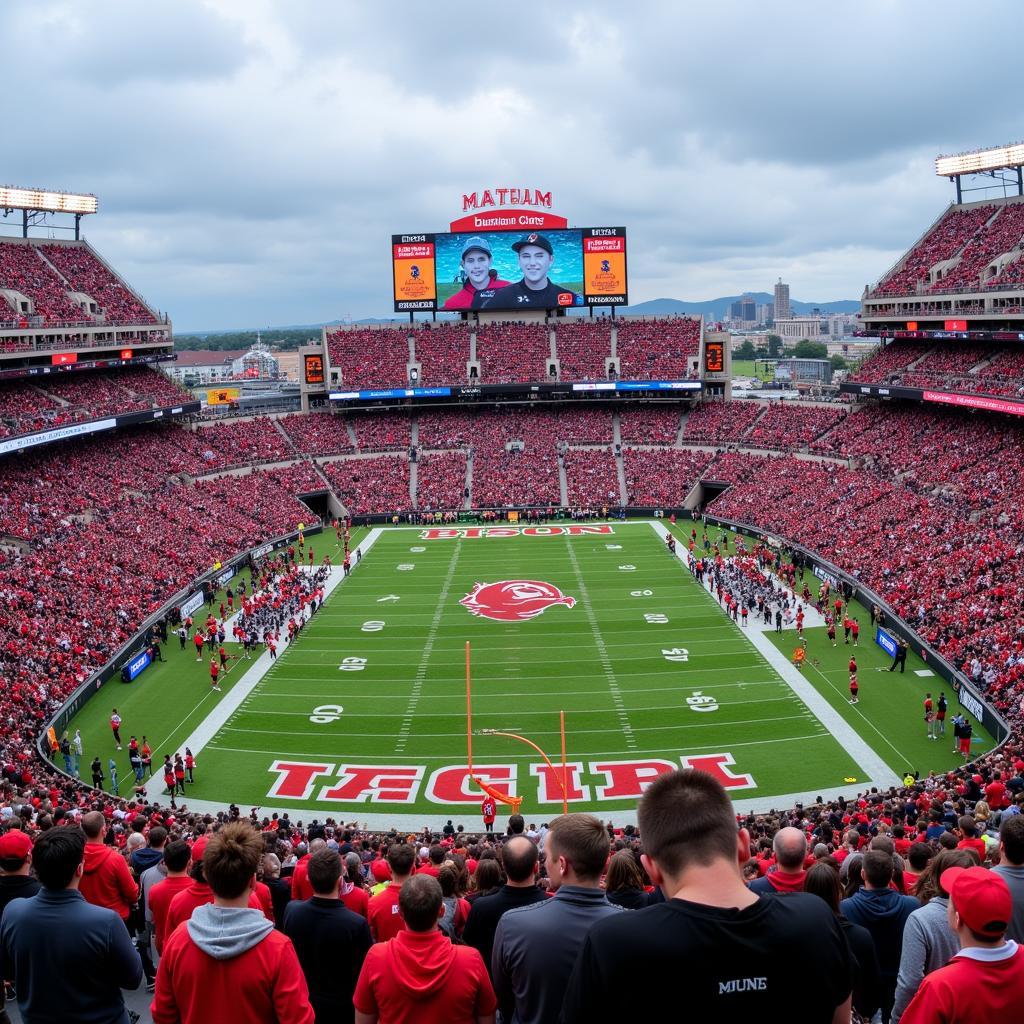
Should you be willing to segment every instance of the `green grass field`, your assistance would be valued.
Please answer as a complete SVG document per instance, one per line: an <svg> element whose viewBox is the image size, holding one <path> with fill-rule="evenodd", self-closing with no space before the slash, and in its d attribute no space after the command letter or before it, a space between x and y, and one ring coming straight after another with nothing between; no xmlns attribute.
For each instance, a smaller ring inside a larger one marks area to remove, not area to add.
<svg viewBox="0 0 1024 1024"><path fill-rule="evenodd" d="M809 630L809 658L804 677L832 709L830 726L797 695L742 628L731 622L646 522L614 523L606 535L422 539L418 530L385 529L349 578L342 583L295 644L286 650L234 709L249 663L238 661L218 694L209 689L207 660L197 665L193 649L167 644L165 658L129 686L111 680L71 725L82 728L87 764L94 754L117 757L122 781L129 775L126 751L115 752L107 722L112 705L123 715L122 736L147 734L154 748L154 763L184 746L220 704L224 720L196 745L197 773L186 800L294 809L347 819L410 814L427 821L459 816L472 827L482 794L465 780L466 750L465 642L472 648L474 766L497 785L511 776L527 817L548 818L561 808L561 794L538 754L521 742L485 731L519 733L560 761L559 711L565 710L572 807L610 815L632 810L644 782L669 766L692 763L725 773L739 807L769 798L857 788L872 777L849 738L863 740L891 772L948 768L959 762L947 743L927 740L920 712L921 694L939 681L913 674L923 666L910 658L906 676L882 672L891 662L863 631L859 648L861 704L851 707L846 693L848 648L831 649L823 630ZM576 604L554 603L531 618L506 622L473 614L461 602L477 584L516 580L548 583ZM788 658L796 640L793 630L765 635ZM318 552L333 546L334 536L315 539ZM992 745L978 726L976 750Z"/></svg>

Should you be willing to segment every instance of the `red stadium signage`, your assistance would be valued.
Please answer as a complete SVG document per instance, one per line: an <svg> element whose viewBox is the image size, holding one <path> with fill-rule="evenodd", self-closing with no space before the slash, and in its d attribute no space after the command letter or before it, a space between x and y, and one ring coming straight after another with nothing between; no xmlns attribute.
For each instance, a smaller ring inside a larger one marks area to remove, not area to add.
<svg viewBox="0 0 1024 1024"><path fill-rule="evenodd" d="M56 353L52 355L51 360L52 365L61 366L74 364L77 360L77 355L74 353Z"/></svg>
<svg viewBox="0 0 1024 1024"><path fill-rule="evenodd" d="M956 405L961 407L974 408L1020 416L1024 416L1024 402L1003 400L1003 399L969 395L929 391L924 391L922 396L924 401Z"/></svg>
<svg viewBox="0 0 1024 1024"><path fill-rule="evenodd" d="M968 321L964 319L950 319L944 321L944 331L961 332L968 330Z"/></svg>
<svg viewBox="0 0 1024 1024"><path fill-rule="evenodd" d="M130 360L133 356L133 350L129 348L130 349L122 349L120 354L120 358L124 360Z"/></svg>
<svg viewBox="0 0 1024 1024"><path fill-rule="evenodd" d="M462 195L462 209L464 216L450 223L450 232L474 232L486 230L563 229L569 227L566 218L550 213L553 203L551 192L534 188L512 187L496 187L481 190Z"/></svg>
<svg viewBox="0 0 1024 1024"><path fill-rule="evenodd" d="M465 765L451 765L433 769L413 764L364 765L279 759L273 761L267 770L277 776L266 797L325 804L375 804L409 805L421 798L435 804L454 806L479 804L481 796ZM679 756L678 761L650 757L634 761L601 759L586 763L573 761L566 765L566 793L569 803L636 801L656 778L681 766L711 774L728 790L745 790L757 787L752 775L733 771L735 760L729 752ZM534 780L533 795L536 803L558 805L562 803L561 769L542 762L521 766L511 763L475 765L472 773L509 796L516 795L518 781Z"/></svg>
<svg viewBox="0 0 1024 1024"><path fill-rule="evenodd" d="M533 537L613 535L615 530L611 525L598 524L596 525L566 525L527 527L492 527L434 528L421 531L420 539L427 540L456 539L507 538L520 536Z"/></svg>

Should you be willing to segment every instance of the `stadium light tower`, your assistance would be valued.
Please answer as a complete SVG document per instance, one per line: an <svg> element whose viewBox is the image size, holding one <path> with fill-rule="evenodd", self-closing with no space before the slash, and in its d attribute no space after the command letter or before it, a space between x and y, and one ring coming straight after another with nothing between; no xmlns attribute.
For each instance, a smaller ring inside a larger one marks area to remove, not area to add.
<svg viewBox="0 0 1024 1024"><path fill-rule="evenodd" d="M936 174L953 180L956 185L958 204L962 203L963 191L979 191L993 186L983 186L971 189L963 189L962 176L985 175L1003 183L1005 192L1005 185L1015 180L1018 195L1024 196L1024 143L1015 143L1000 147L978 150L952 155L938 156L935 161ZM1007 170L1015 172L1013 178L1004 177L996 172Z"/></svg>
<svg viewBox="0 0 1024 1024"><path fill-rule="evenodd" d="M16 210L22 211L22 237L27 238L29 225L51 214L66 214L74 216L74 238L79 241L81 217L98 211L98 201L96 195L9 186L0 186L0 208L5 216Z"/></svg>

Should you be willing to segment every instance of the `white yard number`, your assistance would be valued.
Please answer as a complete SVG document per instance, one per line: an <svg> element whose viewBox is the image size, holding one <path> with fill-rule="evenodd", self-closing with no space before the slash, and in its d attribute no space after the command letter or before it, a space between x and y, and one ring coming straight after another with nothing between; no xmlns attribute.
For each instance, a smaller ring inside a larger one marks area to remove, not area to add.
<svg viewBox="0 0 1024 1024"><path fill-rule="evenodd" d="M315 724L327 724L337 721L343 712L343 706L332 704L328 704L315 707L313 713L309 718L309 721Z"/></svg>
<svg viewBox="0 0 1024 1024"><path fill-rule="evenodd" d="M618 567L620 571L635 571L636 566L631 564L625 564Z"/></svg>
<svg viewBox="0 0 1024 1024"><path fill-rule="evenodd" d="M422 546L415 546L408 549L413 553L420 553L425 552L426 548Z"/></svg>
<svg viewBox="0 0 1024 1024"><path fill-rule="evenodd" d="M653 624L666 624L668 620L667 616L661 613L647 613L643 616L647 622Z"/></svg>
<svg viewBox="0 0 1024 1024"><path fill-rule="evenodd" d="M385 622L380 620L371 620L364 623L361 628L361 631L370 633L380 631L385 627Z"/></svg>
<svg viewBox="0 0 1024 1024"><path fill-rule="evenodd" d="M687 662L689 657L689 653L687 649L678 647L670 649L662 649L662 653L667 661L680 663Z"/></svg>
<svg viewBox="0 0 1024 1024"><path fill-rule="evenodd" d="M686 698L686 702L692 711L699 712L713 712L720 707L713 697L709 696L704 696L701 691L694 691L692 696Z"/></svg>
<svg viewBox="0 0 1024 1024"><path fill-rule="evenodd" d="M632 597L648 597L653 596L653 591L649 590L635 590L630 592Z"/></svg>
<svg viewBox="0 0 1024 1024"><path fill-rule="evenodd" d="M368 659L357 657L345 657L341 662L339 666L339 670L344 671L355 672L364 670Z"/></svg>
<svg viewBox="0 0 1024 1024"><path fill-rule="evenodd" d="M614 551L622 549L622 546L618 544L607 544L605 549Z"/></svg>
<svg viewBox="0 0 1024 1024"><path fill-rule="evenodd" d="M408 563L403 563L396 566L397 570L402 571L410 571L415 568L414 564Z"/></svg>

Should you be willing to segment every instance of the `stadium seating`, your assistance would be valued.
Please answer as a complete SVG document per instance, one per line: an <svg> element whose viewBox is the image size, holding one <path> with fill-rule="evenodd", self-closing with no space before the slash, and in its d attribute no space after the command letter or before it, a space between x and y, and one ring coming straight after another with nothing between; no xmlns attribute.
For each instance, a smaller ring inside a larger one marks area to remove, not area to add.
<svg viewBox="0 0 1024 1024"><path fill-rule="evenodd" d="M570 507L599 509L621 505L620 490L616 462L610 448L582 448L566 450L564 458L564 465L567 483L567 500Z"/></svg>
<svg viewBox="0 0 1024 1024"><path fill-rule="evenodd" d="M351 514L355 515L378 511L400 511L411 509L409 461L407 454L366 458L348 458L326 463L323 468L335 492Z"/></svg>
<svg viewBox="0 0 1024 1024"><path fill-rule="evenodd" d="M739 442L746 434L755 420L765 412L765 406L752 402L739 401L735 402L704 402L687 416L683 434L684 442L716 445Z"/></svg>
<svg viewBox="0 0 1024 1024"><path fill-rule="evenodd" d="M407 364L410 357L406 330L389 328L348 328L327 332L328 359L332 369L342 371L341 385L346 388L364 389L404 387L408 385Z"/></svg>
<svg viewBox="0 0 1024 1024"><path fill-rule="evenodd" d="M87 294L98 304L103 314L103 322L114 324L149 324L157 322L155 316L144 306L123 281L116 277L96 255L85 244L51 244L38 246L41 252L67 283L69 290Z"/></svg>
<svg viewBox="0 0 1024 1024"><path fill-rule="evenodd" d="M419 458L417 469L417 494L416 507L422 510L446 510L463 508L465 498L467 455L462 452L428 453Z"/></svg>
<svg viewBox="0 0 1024 1024"><path fill-rule="evenodd" d="M10 240L1 240L0 245L0 288L12 289L32 300L34 307L32 315L43 318L46 323L78 322L91 322L92 318L83 313L82 309L67 296L68 289L62 280L40 256L35 246L16 243ZM5 301L4 305L14 314L21 312Z"/></svg>
<svg viewBox="0 0 1024 1024"><path fill-rule="evenodd" d="M930 287L930 292L939 292L955 288L981 288L980 275L987 265L999 256L1016 248L1024 236L1024 203L1010 203L1000 207L997 215L976 233L964 247L959 262L951 272Z"/></svg>
<svg viewBox="0 0 1024 1024"><path fill-rule="evenodd" d="M410 419L409 414L397 413L370 413L361 415L355 414L349 418L356 434L359 450L365 452L401 450L407 450L411 444Z"/></svg>
<svg viewBox="0 0 1024 1024"><path fill-rule="evenodd" d="M996 211L996 206L986 204L982 206L969 208L951 207L925 237L907 253L901 263L879 282L872 294L876 296L916 295L920 283L926 279L928 273L936 264L953 258Z"/></svg>
<svg viewBox="0 0 1024 1024"><path fill-rule="evenodd" d="M606 369L606 359L611 356L611 318L565 318L556 321L556 342L561 380L577 382L606 380L607 376Z"/></svg>
<svg viewBox="0 0 1024 1024"><path fill-rule="evenodd" d="M680 409L674 405L664 407L647 404L635 407L625 408L620 412L620 432L623 443L629 442L649 444L675 444L680 424Z"/></svg>
<svg viewBox="0 0 1024 1024"><path fill-rule="evenodd" d="M704 451L676 450L655 451L624 448L623 459L628 501L632 505L654 507L681 503L712 461L712 453Z"/></svg>
<svg viewBox="0 0 1024 1024"><path fill-rule="evenodd" d="M476 352L480 367L480 381L486 384L500 384L549 381L548 367L550 352L550 332L546 325L513 323L495 323L480 327L476 333Z"/></svg>
<svg viewBox="0 0 1024 1024"><path fill-rule="evenodd" d="M267 417L256 417L251 419L234 419L202 427L197 433L197 438L204 452L209 452L213 456L208 460L219 468L242 465L258 462L275 462L297 457L291 442L276 427L273 420Z"/></svg>
<svg viewBox="0 0 1024 1024"><path fill-rule="evenodd" d="M744 443L751 446L789 450L807 445L823 434L833 429L846 415L846 409L834 406L797 405L785 402L769 404L763 416L756 421L744 438Z"/></svg>
<svg viewBox="0 0 1024 1024"><path fill-rule="evenodd" d="M283 417L280 422L298 451L304 454L315 456L322 456L345 453L353 450L353 445L345 416L328 413L317 413L309 415L295 415Z"/></svg>
<svg viewBox="0 0 1024 1024"><path fill-rule="evenodd" d="M470 355L470 325L459 323L440 323L429 327L419 327L412 332L417 360L421 363L420 383L424 386L465 385L467 381L467 365Z"/></svg>
<svg viewBox="0 0 1024 1024"><path fill-rule="evenodd" d="M934 345L930 343L901 341L893 342L879 349L863 363L850 378L854 382L879 385L891 383L891 375L904 370L929 352Z"/></svg>
<svg viewBox="0 0 1024 1024"><path fill-rule="evenodd" d="M625 380L676 380L691 377L687 362L698 356L701 331L701 319L681 318L617 321L617 351L620 377Z"/></svg>

